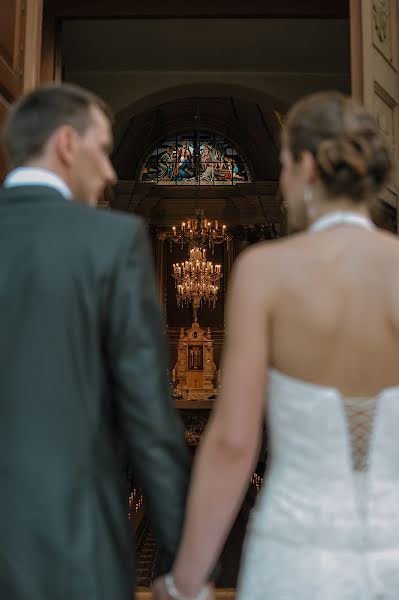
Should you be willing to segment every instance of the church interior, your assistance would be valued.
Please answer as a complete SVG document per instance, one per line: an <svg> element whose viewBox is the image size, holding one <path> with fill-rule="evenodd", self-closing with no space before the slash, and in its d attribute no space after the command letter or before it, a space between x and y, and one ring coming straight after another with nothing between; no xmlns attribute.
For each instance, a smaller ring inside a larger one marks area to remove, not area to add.
<svg viewBox="0 0 399 600"><path fill-rule="evenodd" d="M279 189L279 139L287 110L299 98L314 91L335 89L347 94L357 93L359 62L355 45L358 41L356 17L359 3L352 0L255 2L160 3L105 2L44 0L43 9L40 80L63 80L87 87L108 101L115 116L112 160L119 182L100 199L100 207L143 216L152 240L155 271L169 345L170 362L168 371L170 391L185 425L186 441L193 455L220 389L221 359L225 329L225 302L233 262L245 247L260 242L270 243L287 233L285 204ZM222 554L222 569L217 585L221 590L219 597L233 597L245 527L267 463L267 433L265 443L239 515ZM139 489L134 486L134 473L130 475L130 518L138 539L138 582L144 596L156 572L156 543L149 528ZM389 192L380 202L375 218L381 226L396 232L396 195Z"/></svg>

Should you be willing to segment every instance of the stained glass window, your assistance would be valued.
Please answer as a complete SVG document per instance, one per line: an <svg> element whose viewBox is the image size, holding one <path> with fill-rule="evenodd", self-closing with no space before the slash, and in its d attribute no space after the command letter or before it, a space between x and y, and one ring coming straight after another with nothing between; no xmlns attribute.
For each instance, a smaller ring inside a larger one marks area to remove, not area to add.
<svg viewBox="0 0 399 600"><path fill-rule="evenodd" d="M152 151L143 166L140 177L141 182L162 185L233 185L239 183L247 183L251 181L249 171L242 157L235 147L224 138L216 134L201 132L178 134L163 141Z"/></svg>

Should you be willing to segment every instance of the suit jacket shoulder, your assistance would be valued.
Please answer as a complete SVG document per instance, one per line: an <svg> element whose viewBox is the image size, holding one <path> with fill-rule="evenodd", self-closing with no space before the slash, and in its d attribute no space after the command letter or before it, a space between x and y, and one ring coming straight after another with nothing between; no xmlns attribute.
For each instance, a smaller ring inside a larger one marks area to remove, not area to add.
<svg viewBox="0 0 399 600"><path fill-rule="evenodd" d="M116 232L120 235L131 235L138 229L145 226L144 219L138 215L126 214L114 211L91 207L77 202L73 202L73 207L76 212L77 216L81 221L82 227L90 226L101 232Z"/></svg>

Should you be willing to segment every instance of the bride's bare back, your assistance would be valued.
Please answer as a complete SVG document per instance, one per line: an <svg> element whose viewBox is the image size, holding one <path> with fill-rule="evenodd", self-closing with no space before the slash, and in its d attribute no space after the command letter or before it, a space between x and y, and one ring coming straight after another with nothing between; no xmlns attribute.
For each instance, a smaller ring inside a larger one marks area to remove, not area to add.
<svg viewBox="0 0 399 600"><path fill-rule="evenodd" d="M246 268L254 270L253 282L258 282L252 292L261 294L268 316L269 364L284 372L300 379L336 387L349 396L371 395L385 387L399 384L398 356L399 358L399 241L392 235L378 231L369 231L351 226L341 226L322 232L310 232L254 249L252 257L248 256Z"/></svg>

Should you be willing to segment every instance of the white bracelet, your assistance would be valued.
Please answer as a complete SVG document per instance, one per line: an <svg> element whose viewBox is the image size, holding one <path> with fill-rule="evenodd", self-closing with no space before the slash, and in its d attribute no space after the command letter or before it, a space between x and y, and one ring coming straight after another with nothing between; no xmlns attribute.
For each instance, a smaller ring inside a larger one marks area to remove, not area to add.
<svg viewBox="0 0 399 600"><path fill-rule="evenodd" d="M173 575L170 573L164 577L166 587L169 595L175 600L207 600L208 596L208 591L207 586L204 586L195 597L188 597L180 593L176 587Z"/></svg>

